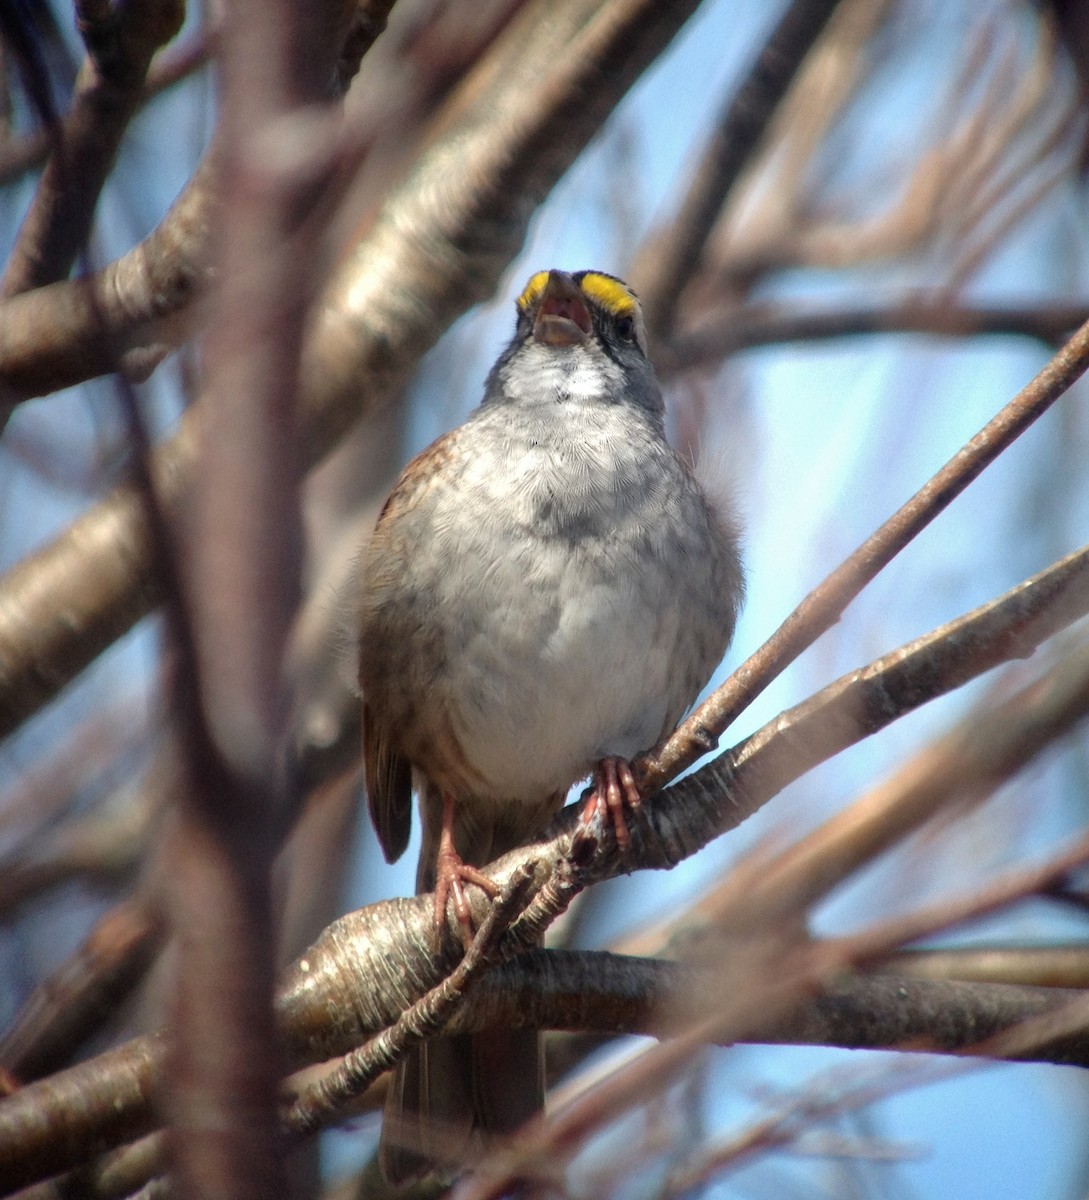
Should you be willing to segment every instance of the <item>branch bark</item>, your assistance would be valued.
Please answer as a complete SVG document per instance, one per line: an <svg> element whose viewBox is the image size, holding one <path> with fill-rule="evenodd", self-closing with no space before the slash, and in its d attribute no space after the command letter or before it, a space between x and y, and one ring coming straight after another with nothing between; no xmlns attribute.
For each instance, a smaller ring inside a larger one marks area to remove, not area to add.
<svg viewBox="0 0 1089 1200"><path fill-rule="evenodd" d="M647 0L613 0L603 8L592 0L548 0L528 8L490 51L502 61L519 48L519 70L504 72L482 90L475 77L466 82L466 101L453 101L460 117L431 146L413 177L391 197L369 235L344 259L324 295L304 356L301 419L304 462L316 463L362 414L390 401L406 381L419 357L457 316L490 293L522 240L533 211L640 72L661 51L695 6L695 0L663 6ZM12 731L162 598L149 569L149 543L137 496L123 488L86 513L69 531L9 572L0 583L0 737ZM156 455L157 488L168 512L175 511L192 475L192 417ZM506 115L501 127L488 119L499 109ZM478 79L487 78L490 57L482 61ZM0 355L0 380L7 375Z"/></svg>

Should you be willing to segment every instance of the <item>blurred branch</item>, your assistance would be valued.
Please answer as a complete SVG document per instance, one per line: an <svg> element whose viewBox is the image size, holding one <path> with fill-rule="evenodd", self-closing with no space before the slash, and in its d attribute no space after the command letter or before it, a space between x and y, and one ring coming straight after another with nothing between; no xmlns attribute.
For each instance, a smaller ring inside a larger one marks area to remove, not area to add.
<svg viewBox="0 0 1089 1200"><path fill-rule="evenodd" d="M655 790L717 745L719 736L762 690L838 619L849 603L889 562L1026 429L1069 389L1089 365L1089 326L1085 324L1034 379L909 500L801 602L774 634L677 728L664 744L634 760L632 770L643 794Z"/></svg>
<svg viewBox="0 0 1089 1200"><path fill-rule="evenodd" d="M155 58L148 70L138 103L139 107L202 68L210 58L214 34L204 29L185 43ZM46 160L52 143L49 130L36 130L17 139L0 140L0 186L8 185Z"/></svg>
<svg viewBox="0 0 1089 1200"><path fill-rule="evenodd" d="M812 163L825 126L839 112L857 78L845 75L830 89L815 72L803 78L782 109L774 143L738 189L703 267L688 307L697 310L706 294L734 290L774 271L803 267L845 268L929 252L946 278L945 295L951 296L999 244L1000 235L1022 219L1069 169L1075 151L1076 103L1055 67L1055 44L1046 23L1041 22L1030 63L1019 63L1017 46L1003 41L993 19L983 18L964 52L962 70L932 118L928 148L912 156L912 168L890 205L874 215L818 216ZM873 12L859 14L858 30L848 30L847 49L858 57ZM877 192L884 197L890 190L883 180Z"/></svg>
<svg viewBox="0 0 1089 1200"><path fill-rule="evenodd" d="M100 918L75 955L71 956L56 973L41 982L24 1002L16 1018L0 1040L0 1064L22 1082L37 1079L68 1063L77 1049L112 1016L143 977L158 950L162 932L159 922L140 900L128 899L115 906Z"/></svg>
<svg viewBox="0 0 1089 1200"><path fill-rule="evenodd" d="M543 1L524 10L478 68L486 79L490 57L509 55L508 41L522 50L520 70L502 73L478 96L471 77L464 90L474 103L452 102L460 116L430 147L415 174L390 200L371 232L347 257L326 291L304 358L302 422L305 461L311 465L333 446L359 416L396 395L418 359L455 317L493 290L506 263L519 248L532 212L631 83L681 26L695 0L663 7L648 0L614 0L603 8L592 0ZM137 496L123 488L82 516L68 532L11 570L0 582L0 734L10 733L161 598L149 568L147 533ZM193 454L191 419L156 453L155 474L163 504L169 513L188 484ZM525 41L525 24L542 30L542 37ZM488 119L498 108L506 114L500 126ZM0 343L11 329L0 315ZM0 379L7 376L0 346ZM43 288L18 301L42 296Z"/></svg>
<svg viewBox="0 0 1089 1200"><path fill-rule="evenodd" d="M898 303L812 311L793 305L752 305L707 316L700 326L679 333L654 356L663 376L716 367L722 360L742 350L779 343L812 341L884 333L913 333L952 337L1007 335L1030 337L1054 348L1089 319L1089 304L1063 303L991 306L966 304L923 296Z"/></svg>
<svg viewBox="0 0 1089 1200"><path fill-rule="evenodd" d="M161 1096L170 1129L172 1184L183 1195L245 1198L290 1195L277 1109L283 1068L272 1005L276 964L270 877L284 815L293 805L278 757L287 709L283 658L299 597L301 538L298 394L304 331L315 291L321 213L335 176L329 82L342 49L349 0L300 5L293 0L235 0L224 12L219 54L222 98L217 130L223 193L232 199L216 211L216 287L211 299L213 319L204 343L204 386L195 424L200 448L184 549L176 550L148 473L143 491L176 646L175 697L179 722L179 787L165 843L162 879L179 958L173 987L170 1050Z"/></svg>
<svg viewBox="0 0 1089 1200"><path fill-rule="evenodd" d="M147 374L167 350L185 338L186 311L208 282L210 225L219 194L214 144L162 222L143 241L120 258L90 276L38 287L0 303L0 401L10 406L33 396L40 396L117 370L122 362L133 379Z"/></svg>
<svg viewBox="0 0 1089 1200"><path fill-rule="evenodd" d="M810 1155L881 1161L906 1157L888 1137L869 1137L830 1133L828 1126L841 1126L854 1115L861 1122L867 1109L885 1099L948 1077L954 1072L938 1069L931 1063L911 1063L909 1068L902 1060L894 1064L880 1064L872 1071L857 1070L844 1078L833 1071L819 1073L803 1086L763 1098L762 1113L745 1122L736 1133L712 1138L683 1155L669 1172L660 1194L666 1200L698 1193L728 1173L749 1165L755 1159L785 1149L797 1156Z"/></svg>
<svg viewBox="0 0 1089 1200"><path fill-rule="evenodd" d="M359 70L363 58L387 28L388 19L396 0L357 0L346 24L346 33L342 41L342 49L336 64L336 80L339 93L344 94Z"/></svg>
<svg viewBox="0 0 1089 1200"><path fill-rule="evenodd" d="M20 229L0 285L0 294L9 297L64 278L89 234L99 193L115 161L120 141L139 104L147 70L156 51L179 32L184 16L184 0L130 0L103 10L87 5L80 6L80 26L90 52L79 74L71 107L62 122L34 199Z"/></svg>
<svg viewBox="0 0 1089 1200"><path fill-rule="evenodd" d="M633 273L644 302L647 325L653 339L668 334L682 289L693 279L704 246L726 198L762 137L773 113L840 0L792 0L766 42L750 72L732 96L706 148L694 180L675 220L651 247Z"/></svg>
<svg viewBox="0 0 1089 1200"><path fill-rule="evenodd" d="M894 0L847 0L841 3L777 109L759 149L725 201L706 248L699 276L688 281L682 309L698 311L702 306L700 294L708 284L715 293L725 287L734 296L748 291L761 272L776 262L777 248L789 246L800 228L807 228L811 222L807 201L819 148L832 140L837 124L849 118L849 104L868 80L874 57L873 41L887 20Z"/></svg>
<svg viewBox="0 0 1089 1200"><path fill-rule="evenodd" d="M69 813L75 800L101 796L118 783L118 775L130 769L161 731L160 719L147 713L147 700L132 694L121 694L67 731L64 741L30 763L19 763L19 777L0 793L0 835L6 848L2 860L4 869L37 835Z"/></svg>
<svg viewBox="0 0 1089 1200"><path fill-rule="evenodd" d="M1020 984L1036 987L1089 989L1089 947L1079 944L1037 945L1003 945L988 944L905 951L889 957L878 964L876 969L891 975L907 975L938 980L949 979L990 983Z"/></svg>
<svg viewBox="0 0 1089 1200"><path fill-rule="evenodd" d="M6 1194L19 1187L54 1176L110 1148L149 1134L158 1124L153 1102L154 1093L165 1062L166 1050L163 1036L150 1036L132 1040L96 1058L19 1090L0 1105L0 1187Z"/></svg>
<svg viewBox="0 0 1089 1200"><path fill-rule="evenodd" d="M77 879L114 881L135 870L146 847L148 831L153 813L151 796L135 788L127 788L111 797L108 804L83 817L66 821L57 828L41 833L18 855L6 856L0 876L0 918L9 917L13 909L56 885Z"/></svg>
<svg viewBox="0 0 1089 1200"><path fill-rule="evenodd" d="M220 198L218 150L215 140L166 217L142 242L115 261L86 278L45 286L0 303L0 401L11 405L124 368L129 377L142 378L190 335L196 322L193 302L209 285L211 219ZM363 55L384 27L391 0L372 0L351 8L341 30L344 40L336 67L336 80L346 89Z"/></svg>

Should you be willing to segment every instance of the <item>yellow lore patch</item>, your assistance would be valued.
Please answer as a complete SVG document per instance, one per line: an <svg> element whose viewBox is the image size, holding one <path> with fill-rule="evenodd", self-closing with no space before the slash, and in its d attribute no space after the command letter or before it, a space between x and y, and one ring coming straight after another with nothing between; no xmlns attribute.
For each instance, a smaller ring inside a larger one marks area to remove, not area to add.
<svg viewBox="0 0 1089 1200"><path fill-rule="evenodd" d="M637 298L623 282L609 275L588 271L577 281L585 295L615 317L633 316L637 308Z"/></svg>
<svg viewBox="0 0 1089 1200"><path fill-rule="evenodd" d="M535 273L531 278L516 302L519 310L524 310L533 304L543 291L547 283L550 272L546 270Z"/></svg>
<svg viewBox="0 0 1089 1200"><path fill-rule="evenodd" d="M578 272L572 277L587 298L615 317L634 316L639 305L635 296L623 282L609 275L593 271ZM528 282L516 302L519 310L524 311L534 304L546 287L550 273L546 270L535 273Z"/></svg>

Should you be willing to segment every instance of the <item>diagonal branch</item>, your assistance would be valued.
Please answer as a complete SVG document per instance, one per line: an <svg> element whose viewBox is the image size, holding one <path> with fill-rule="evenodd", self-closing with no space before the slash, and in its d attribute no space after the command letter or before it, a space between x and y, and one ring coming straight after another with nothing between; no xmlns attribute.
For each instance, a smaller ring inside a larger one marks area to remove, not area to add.
<svg viewBox="0 0 1089 1200"><path fill-rule="evenodd" d="M1029 656L1036 646L1089 611L1089 550L1086 546L1001 597L841 678L764 726L747 739L667 790L670 813L685 807L683 852L690 853L687 838L695 837L700 845L744 820L796 778L940 694L954 690L1005 661ZM916 804L899 801L894 787L884 801L899 815L899 837L925 820L956 790L971 784L994 786L1083 716L1082 673L1089 673L1089 651L1084 647L1051 672L1068 680L1068 689L1037 696L1031 688L999 710L971 716L933 751L935 764L952 773L935 777L933 790L920 795ZM855 844L856 866L889 845L895 836L884 804L877 805L882 815L866 825L875 840L863 849ZM842 822L857 831L856 807ZM984 745L993 754L993 762L983 753ZM674 837L683 832L667 824ZM835 870L842 879L843 863ZM655 804L656 815L666 806Z"/></svg>
<svg viewBox="0 0 1089 1200"><path fill-rule="evenodd" d="M79 73L70 110L62 122L30 208L25 217L0 284L0 294L7 297L65 278L89 234L98 196L114 164L122 137L141 100L145 77L153 55L179 32L184 16L184 0L130 0L102 12L83 5L83 29L90 52Z"/></svg>
<svg viewBox="0 0 1089 1200"><path fill-rule="evenodd" d="M668 333L682 289L695 275L700 255L725 200L752 155L772 115L837 6L839 0L792 0L762 49L749 74L731 98L707 146L693 182L678 215L636 275L644 302L648 328L656 339Z"/></svg>
<svg viewBox="0 0 1089 1200"><path fill-rule="evenodd" d="M360 416L389 401L404 384L419 357L455 318L492 291L521 242L536 207L637 76L683 24L696 0L663 6L650 0L614 0L602 7L593 0L542 0L523 13L491 51L501 58L513 44L522 50L519 70L504 72L477 96L471 76L456 120L431 145L411 179L392 196L370 232L344 260L326 292L304 356L301 421L304 460L312 465L331 449ZM136 496L123 488L86 513L71 529L0 579L0 737L12 731L161 599L149 569L147 533ZM192 419L157 453L156 474L165 507L171 512L187 486L193 463ZM485 119L499 109L505 113L501 125ZM490 57L481 61L481 78L487 75ZM527 26L542 36L526 42Z"/></svg>
<svg viewBox="0 0 1089 1200"><path fill-rule="evenodd" d="M676 729L664 744L633 762L633 772L643 793L658 789L715 746L722 733L762 690L838 619L849 603L907 544L957 497L972 481L1067 391L1089 366L1089 323L1083 325L1038 375L909 500L800 603L773 635Z"/></svg>

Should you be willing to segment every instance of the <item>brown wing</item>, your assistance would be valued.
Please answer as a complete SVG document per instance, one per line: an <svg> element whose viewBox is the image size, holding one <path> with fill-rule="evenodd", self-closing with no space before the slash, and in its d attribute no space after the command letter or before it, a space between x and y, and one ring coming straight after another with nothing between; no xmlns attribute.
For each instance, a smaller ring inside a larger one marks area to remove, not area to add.
<svg viewBox="0 0 1089 1200"><path fill-rule="evenodd" d="M411 828L411 767L407 760L394 753L373 718L368 706L364 702L362 732L366 789L370 814L387 862L393 863L403 854L409 839Z"/></svg>
<svg viewBox="0 0 1089 1200"><path fill-rule="evenodd" d="M417 640L418 632L426 623L421 612L428 600L406 585L406 556L416 552L422 531L414 527L431 519L419 510L450 464L458 430L443 436L408 463L383 506L371 541L364 553L360 641L360 683L363 694L363 739L365 778L370 814L386 859L392 863L405 851L411 830L411 762L398 751L388 731L404 727L405 711L388 711L407 682L418 679L421 673L415 657L426 652L427 640ZM382 721L376 720L374 708L368 704L368 695L382 698Z"/></svg>
<svg viewBox="0 0 1089 1200"><path fill-rule="evenodd" d="M438 439L408 463L384 505L363 558L359 675L364 701L363 734L365 776L371 817L387 860L393 863L406 848L411 826L411 771L421 736L413 726L419 709L418 698L441 661L442 650L430 611L435 598L411 571L411 556L421 553L429 531L434 496L448 483L452 468L456 473L461 430L454 430ZM381 721L374 720L375 706L380 707ZM416 761L421 770L428 764Z"/></svg>

